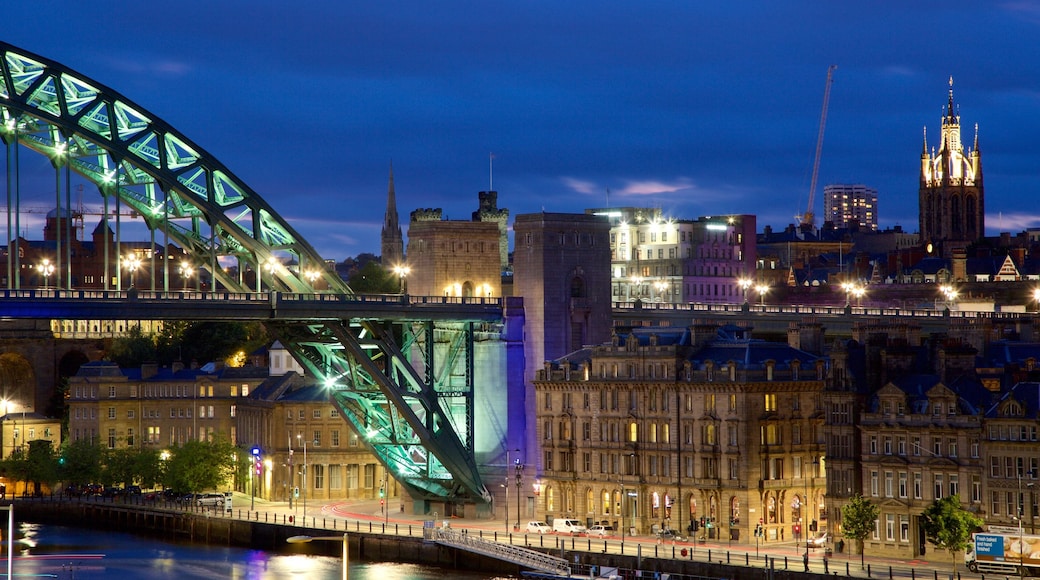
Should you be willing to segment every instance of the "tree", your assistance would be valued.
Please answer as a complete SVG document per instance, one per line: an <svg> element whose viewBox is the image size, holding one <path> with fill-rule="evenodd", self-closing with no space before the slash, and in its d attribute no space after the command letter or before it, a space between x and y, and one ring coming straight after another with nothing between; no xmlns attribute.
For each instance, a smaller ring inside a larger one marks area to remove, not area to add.
<svg viewBox="0 0 1040 580"><path fill-rule="evenodd" d="M228 485L234 473L237 449L228 439L219 438L212 441L189 441L172 450L172 454L166 463L165 483L167 487L192 492L215 489Z"/></svg>
<svg viewBox="0 0 1040 580"><path fill-rule="evenodd" d="M59 477L66 482L79 484L98 483L101 478L101 467L103 463L104 451L96 441L89 439L78 439L64 442L60 455L62 460L59 472Z"/></svg>
<svg viewBox="0 0 1040 580"><path fill-rule="evenodd" d="M845 537L858 542L861 558L861 567L865 567L863 540L875 530L876 522L880 513L880 507L856 493L842 509L842 531Z"/></svg>
<svg viewBox="0 0 1040 580"><path fill-rule="evenodd" d="M389 294L398 292L399 280L393 273L385 269L375 261L369 261L359 270L351 275L348 283L351 289L357 293L380 294Z"/></svg>
<svg viewBox="0 0 1040 580"><path fill-rule="evenodd" d="M149 336L145 336L139 325L128 328L127 336L113 339L108 349L107 354L110 360L117 363L122 368L138 368L145 362L155 360L156 354L155 341Z"/></svg>
<svg viewBox="0 0 1040 580"><path fill-rule="evenodd" d="M959 496L953 495L936 500L927 508L922 513L921 525L927 541L933 544L936 548L948 551L953 558L953 571L956 575L957 562L956 553L964 550L968 547L972 533L983 525L983 520L962 508Z"/></svg>

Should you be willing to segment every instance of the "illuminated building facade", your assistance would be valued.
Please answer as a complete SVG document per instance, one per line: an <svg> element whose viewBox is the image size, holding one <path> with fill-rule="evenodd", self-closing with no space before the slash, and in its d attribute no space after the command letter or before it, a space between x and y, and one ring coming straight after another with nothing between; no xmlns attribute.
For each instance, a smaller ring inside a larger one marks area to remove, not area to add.
<svg viewBox="0 0 1040 580"><path fill-rule="evenodd" d="M837 228L848 228L857 223L860 230L872 232L877 232L878 228L877 203L877 191L873 188L860 184L831 184L824 187L824 220L831 223Z"/></svg>
<svg viewBox="0 0 1040 580"><path fill-rule="evenodd" d="M652 327L616 330L610 343L590 347L545 364L535 381L538 444L542 468L533 484L537 499L536 517L577 518L586 524L602 523L642 535L666 526L686 534L692 520L711 522L697 534L734 541L753 541L752 531L761 523L765 541L792 540L827 517L822 503L826 470L823 453L821 398L827 372L826 360L788 345L751 339L747 328L696 323L688 328Z"/></svg>
<svg viewBox="0 0 1040 580"><path fill-rule="evenodd" d="M922 243L930 246L944 257L950 257L954 249L963 248L982 237L985 231L985 212L983 178L977 124L973 146L966 151L961 140L960 116L954 105L951 76L948 103L942 118L940 141L938 150L929 151L927 139L925 135L921 157L919 196L919 224Z"/></svg>

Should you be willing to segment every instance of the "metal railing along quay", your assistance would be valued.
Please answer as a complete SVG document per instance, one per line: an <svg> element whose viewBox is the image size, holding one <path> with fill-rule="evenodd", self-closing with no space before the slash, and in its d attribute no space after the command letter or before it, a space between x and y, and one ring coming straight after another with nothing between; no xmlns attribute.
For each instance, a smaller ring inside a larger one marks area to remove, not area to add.
<svg viewBox="0 0 1040 580"><path fill-rule="evenodd" d="M484 529L456 527L454 520L441 520L442 530L450 530L453 535L467 536L470 543L491 543L562 555L566 553L611 554L636 557L638 562L644 559L670 559L772 570L778 570L868 579L959 580L966 578L1004 580L1003 574L976 574L966 571L960 562L954 575L951 562L898 561L867 555L861 567L859 555L846 553L825 555L823 550L814 550L805 570L804 543L766 543L760 546L741 544L727 545L725 540L660 541L651 536L621 539L549 534L502 532ZM35 501L101 503L129 509L141 508L174 512L189 512L224 518L342 533L351 532L425 539L429 523L396 521L380 516L339 517L326 514L301 516L286 508L267 505L253 511L235 506L230 512L220 508L214 509L159 499L147 500L140 496L109 498L71 498L56 495L42 498L16 498L17 502Z"/></svg>
<svg viewBox="0 0 1040 580"><path fill-rule="evenodd" d="M449 528L425 527L424 532L424 538L441 544L511 562L530 569L561 575L570 575L571 570L566 560L538 551L519 546L504 543L484 538L480 535L469 534L467 530L457 530Z"/></svg>

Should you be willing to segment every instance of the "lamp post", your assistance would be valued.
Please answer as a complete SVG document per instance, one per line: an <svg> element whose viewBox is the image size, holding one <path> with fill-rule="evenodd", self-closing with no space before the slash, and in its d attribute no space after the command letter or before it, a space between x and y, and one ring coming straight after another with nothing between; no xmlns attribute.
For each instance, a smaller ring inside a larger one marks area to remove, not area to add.
<svg viewBox="0 0 1040 580"><path fill-rule="evenodd" d="M662 280L654 283L654 286L657 291L659 300L661 302L665 302L664 294L668 287L668 283Z"/></svg>
<svg viewBox="0 0 1040 580"><path fill-rule="evenodd" d="M803 478L804 482L805 496L800 511L800 524L804 535L805 549L803 560L805 571L809 572L809 537L807 528L804 516L805 512L808 507L809 487L809 472L806 471Z"/></svg>
<svg viewBox="0 0 1040 580"><path fill-rule="evenodd" d="M323 536L315 537L303 535L290 537L286 539L286 543L308 543L314 541L338 541L342 542L342 580L348 580L348 566L349 562L348 553L348 533L343 533L342 537L336 536Z"/></svg>
<svg viewBox="0 0 1040 580"><path fill-rule="evenodd" d="M755 287L756 292L760 295L760 305L764 308L764 303L765 295L769 290L769 286L764 284L760 284Z"/></svg>
<svg viewBox="0 0 1040 580"><path fill-rule="evenodd" d="M621 474L619 472L619 485L620 489L619 508L619 526L621 529L621 542L624 543L625 535L624 507L625 501L625 492L623 478L623 469Z"/></svg>
<svg viewBox="0 0 1040 580"><path fill-rule="evenodd" d="M302 434L297 434L298 441L302 441L303 449L302 482L301 488L302 500L302 506L304 521L306 520L306 488L308 483L307 478L307 449L306 440L302 438Z"/></svg>
<svg viewBox="0 0 1040 580"><path fill-rule="evenodd" d="M1018 525L1019 547L1017 551L1019 552L1019 572L1020 576L1025 576L1024 565L1024 532L1023 527L1024 505L1024 498L1022 492L1022 474L1020 470L1017 473L1018 489L1017 506L1018 510ZM1025 475L1029 476L1030 478L1034 475L1032 471L1028 471ZM1034 485L1029 482L1028 487Z"/></svg>
<svg viewBox="0 0 1040 580"><path fill-rule="evenodd" d="M274 281L274 274L279 264L274 256L269 256L265 263L264 267L268 272L271 279L269 283L269 290L273 292L275 288ZM258 291L262 290L262 283L258 279Z"/></svg>
<svg viewBox="0 0 1040 580"><path fill-rule="evenodd" d="M38 266L38 270L41 272L44 279L44 284L43 288L46 290L48 287L48 279L51 274L54 273L55 267L48 259L44 259Z"/></svg>
<svg viewBox="0 0 1040 580"><path fill-rule="evenodd" d="M128 271L130 275L130 287L135 288L135 275L136 271L141 265L141 260L134 254L130 254L124 258L124 266Z"/></svg>
<svg viewBox="0 0 1040 580"><path fill-rule="evenodd" d="M308 280L311 286L312 290L316 292L315 284L317 280L320 276L320 271L313 269L309 269L304 272L304 275Z"/></svg>
<svg viewBox="0 0 1040 580"><path fill-rule="evenodd" d="M743 302L746 306L748 303L748 289L752 287L754 283L750 278L745 277L738 279L738 284L742 290L743 298Z"/></svg>
<svg viewBox="0 0 1040 580"><path fill-rule="evenodd" d="M1034 289L1032 294L1033 298L1033 300L1037 302L1037 312L1040 313L1040 288L1035 288L1037 289Z"/></svg>
<svg viewBox="0 0 1040 580"><path fill-rule="evenodd" d="M509 466L511 465L510 456L510 451L512 450L506 449L506 458L505 481L503 485L505 492L505 499L504 503L505 507L505 527L507 533L509 529L509 492ZM516 452L519 453L520 449L515 449ZM518 519L519 517L519 507L518 509Z"/></svg>
<svg viewBox="0 0 1040 580"><path fill-rule="evenodd" d="M518 458L514 460L517 494L517 506L516 523L514 529L514 531L520 532L521 504L521 493L524 465Z"/></svg>
<svg viewBox="0 0 1040 580"><path fill-rule="evenodd" d="M192 276L193 272L193 268L191 263L186 260L182 260L179 265L179 272L182 278L185 292L188 290L188 285L189 281Z"/></svg>
<svg viewBox="0 0 1040 580"><path fill-rule="evenodd" d="M393 271L398 275L399 279L399 294L405 294L405 278L410 272L410 268L406 265L400 264L393 267Z"/></svg>

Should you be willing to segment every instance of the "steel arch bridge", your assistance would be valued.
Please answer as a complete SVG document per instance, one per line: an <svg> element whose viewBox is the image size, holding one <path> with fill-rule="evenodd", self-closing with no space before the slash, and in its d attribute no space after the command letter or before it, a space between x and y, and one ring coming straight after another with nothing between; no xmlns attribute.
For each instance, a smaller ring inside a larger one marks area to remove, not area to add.
<svg viewBox="0 0 1040 580"><path fill-rule="evenodd" d="M152 232L163 231L229 292L251 291L219 266L220 259L236 259L255 266L259 292L262 283L273 291L313 294L313 282L305 279L305 266L319 272L332 293L348 299L354 294L336 274L326 269L320 256L267 202L206 151L158 117L113 90L57 63L0 41L0 137L8 148L8 196L12 186L12 152L22 146L48 157L56 171L74 171L96 185L102 197L117 200L139 212ZM364 441L414 499L491 504L491 495L481 480L474 455L473 334L486 319L436 320L403 304L395 315L359 314L337 319L271 320L266 322L311 374L328 387L331 400ZM299 269L286 268L276 257L288 254L297 260Z"/></svg>

